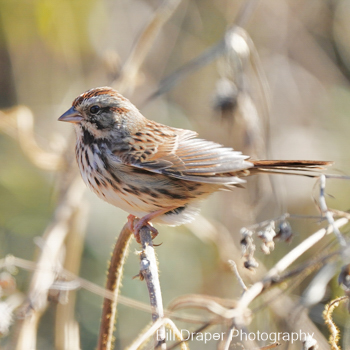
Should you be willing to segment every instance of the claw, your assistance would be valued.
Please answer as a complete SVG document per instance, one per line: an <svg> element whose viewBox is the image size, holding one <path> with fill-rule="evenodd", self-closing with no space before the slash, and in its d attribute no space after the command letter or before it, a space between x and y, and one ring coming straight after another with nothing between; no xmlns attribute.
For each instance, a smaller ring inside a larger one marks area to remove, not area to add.
<svg viewBox="0 0 350 350"><path fill-rule="evenodd" d="M140 219L131 214L128 217L128 225L130 230L134 232L134 235L137 242L141 244L140 237L140 230L143 226L147 226L148 228L151 232L151 236L152 240L158 235L158 231L151 225L149 221L150 221L158 216L163 215L163 214L176 208L177 207L166 207L168 208L161 209L154 212L152 212L146 215L141 218Z"/></svg>
<svg viewBox="0 0 350 350"><path fill-rule="evenodd" d="M144 279L144 277L140 271L138 274L132 277L132 279L137 279L137 278L141 280L139 281L143 281Z"/></svg>
<svg viewBox="0 0 350 350"><path fill-rule="evenodd" d="M127 219L128 219L128 225L129 229L133 232L136 240L139 244L141 244L140 235L140 231L142 227L147 226L147 227L151 232L151 236L152 240L158 235L158 231L147 221L142 218L140 219L131 214L130 214Z"/></svg>
<svg viewBox="0 0 350 350"><path fill-rule="evenodd" d="M150 223L146 221L144 222L141 218L134 227L134 232L135 236L137 233L139 237L139 233L142 227L147 226L147 228L151 231L151 235L152 241L158 234L158 233L157 229L152 226L151 223Z"/></svg>

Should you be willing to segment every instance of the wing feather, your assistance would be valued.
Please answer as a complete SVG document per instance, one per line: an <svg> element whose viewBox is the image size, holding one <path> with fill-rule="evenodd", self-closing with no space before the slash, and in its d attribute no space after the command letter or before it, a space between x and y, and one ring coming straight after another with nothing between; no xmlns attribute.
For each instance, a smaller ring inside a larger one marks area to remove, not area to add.
<svg viewBox="0 0 350 350"><path fill-rule="evenodd" d="M120 152L117 148L113 153L119 157L126 164L152 172L166 175L184 180L223 185L244 183L245 181L234 175L234 173L253 167L252 163L245 161L248 157L243 155L239 152L211 141L207 141L203 139L196 138L197 134L192 131L173 128L153 122L149 121L142 131L142 133L138 132L137 137L128 136L130 137L125 141L129 143L129 150ZM146 140L143 140L141 135L147 135Z"/></svg>

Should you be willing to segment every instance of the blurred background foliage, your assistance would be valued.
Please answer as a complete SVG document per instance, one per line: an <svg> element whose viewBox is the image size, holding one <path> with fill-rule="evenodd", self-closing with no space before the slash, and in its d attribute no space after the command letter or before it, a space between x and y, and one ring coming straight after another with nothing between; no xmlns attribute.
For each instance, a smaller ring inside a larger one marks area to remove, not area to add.
<svg viewBox="0 0 350 350"><path fill-rule="evenodd" d="M234 69L230 77L236 90L231 96L232 107L220 112L218 83L226 74L228 58L223 56L188 74L168 91L153 99L148 99L158 88L161 80L220 41L246 1L218 0L186 0L181 3L157 36L137 77L135 88L124 93L150 119L177 127L194 129L203 137L235 148L255 157L279 159L314 159L335 161L332 172L349 175L350 95L350 2L345 0L261 0L243 25L254 43L263 77L258 76L252 60L246 59L240 70ZM27 106L34 115L34 135L39 146L48 151L63 152L68 160L74 156L73 131L70 125L57 122L57 118L68 108L75 97L89 88L111 84L117 78L137 39L161 2L157 0L0 0L0 108L6 113L7 109L19 105ZM243 226L279 216L285 212L318 215L312 196L317 196L314 179L278 176L273 179L251 180L247 185L248 191L236 190L232 193L217 193L203 204L202 216L216 227L222 238L212 234L201 218L192 225L174 228L160 227L156 243L164 243L157 249L165 305L179 295L193 293L229 298L238 298L241 290L225 262L229 257L242 266L239 250L239 229ZM57 180L67 169L58 172L43 170L34 165L20 146L14 133L8 131L4 113L1 120L0 150L0 257L10 254L29 260L36 260L40 245L34 238L42 235L51 219L61 195ZM80 276L103 286L107 261L116 237L126 220L126 213L103 202L87 191L83 198L88 211ZM102 298L80 289L77 293L76 318L80 327L82 349L93 349L97 338ZM272 254L267 256L257 252L261 266L256 275L242 271L243 277L248 284L262 276L264 264L268 269L290 249L319 227L316 221L291 221L295 236L292 244L280 243ZM126 347L151 319L149 314L120 305L116 335L118 350ZM122 294L147 303L148 297L144 283L132 278L138 273L137 243L133 242L125 269ZM55 304L51 304L39 328L38 349L55 349L53 336ZM326 188L334 197L330 198L330 206L345 210L349 207L350 187L346 181L330 180ZM31 274L18 269L17 288L25 293L28 288ZM319 306L341 291L334 282ZM15 337L15 325L9 335L1 340L3 349L11 349L11 338ZM259 329L267 314L266 309L257 314L255 327ZM348 317L345 311L339 311L338 323L345 327ZM312 318L323 330L320 307ZM258 119L251 122L256 130L246 130L252 113ZM293 291L295 299L307 284ZM191 348L200 350L203 345L194 343ZM267 99L259 91L259 83L266 95ZM68 162L69 166L76 168L75 162Z"/></svg>

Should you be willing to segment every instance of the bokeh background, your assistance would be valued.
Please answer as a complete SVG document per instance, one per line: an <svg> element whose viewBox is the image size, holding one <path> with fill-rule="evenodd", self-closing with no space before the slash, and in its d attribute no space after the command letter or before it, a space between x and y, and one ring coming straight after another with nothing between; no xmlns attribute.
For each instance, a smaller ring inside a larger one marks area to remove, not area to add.
<svg viewBox="0 0 350 350"><path fill-rule="evenodd" d="M71 125L57 122L57 118L68 109L76 96L92 87L108 85L119 86L121 78L127 81L122 92L150 119L172 126L196 130L200 136L235 148L255 158L333 160L332 174L349 174L350 96L350 2L345 0L265 0L259 1L203 0L181 1L156 36L137 75L129 81L122 74L139 37L162 3L155 0L78 0L70 1L48 0L0 0L0 7L0 208L0 258L10 255L35 262L44 244L41 238L54 218L58 204L67 191L66 185L78 169L74 161L74 134ZM295 236L291 243L278 243L274 252L266 256L258 249L255 255L260 264L255 274L244 270L239 245L241 227L277 217L284 213L315 215L319 213L313 199L319 194L316 179L291 176L262 177L248 181L247 190L217 193L202 205L202 214L193 224L176 228L158 227L160 233L156 240L161 273L160 277L165 306L177 296L193 293L232 299L238 298L242 291L227 263L228 258L236 261L247 284L260 279L265 271L294 246L320 227L318 220L290 220ZM107 262L115 240L126 220L127 214L105 203L87 191L78 206L81 224L77 229L82 242L65 253L81 262L78 275L99 285L104 286ZM76 293L74 318L79 326L81 349L94 349L97 340L102 298L80 288ZM125 349L150 320L150 314L120 304L116 334L116 349ZM138 274L137 244L133 241L124 274L122 295L147 303L148 296L145 284L132 277ZM51 302L40 320L37 336L37 349L65 349L57 342L57 302ZM309 318L327 336L321 314L325 303L342 292L334 278L324 282L326 293L310 307ZM329 206L344 210L349 208L350 183L344 180L328 180ZM267 306L256 311L252 329L275 331L289 326L278 324L283 317ZM25 295L30 287L32 272L19 268L12 272L16 283L15 292ZM2 349L14 349L21 325L16 319L13 325L0 341ZM244 29L225 53L219 46L230 27L238 23ZM178 70L217 45L207 64L193 64L186 72ZM299 305L299 299L312 279L312 275L291 291L291 300ZM339 309L336 314L341 330L349 327L346 309ZM193 342L190 349L215 349L218 344ZM282 349L300 349L300 345L283 344ZM172 85L162 83L170 74ZM325 246L318 246L310 255L317 253ZM1 294L4 301L13 291ZM180 322L179 327L196 328Z"/></svg>

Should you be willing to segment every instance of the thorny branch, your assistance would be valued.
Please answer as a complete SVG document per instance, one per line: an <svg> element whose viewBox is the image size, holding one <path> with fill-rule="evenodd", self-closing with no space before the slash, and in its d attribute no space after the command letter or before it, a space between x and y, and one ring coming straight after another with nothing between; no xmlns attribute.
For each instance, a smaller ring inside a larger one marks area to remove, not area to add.
<svg viewBox="0 0 350 350"><path fill-rule="evenodd" d="M339 330L336 325L333 321L332 316L334 309L339 306L340 302L342 302L349 299L349 297L347 296L343 296L331 301L329 304L327 304L323 313L323 316L326 323L330 332L330 337L329 341L332 347L332 350L340 350L340 347L338 346L339 336Z"/></svg>

